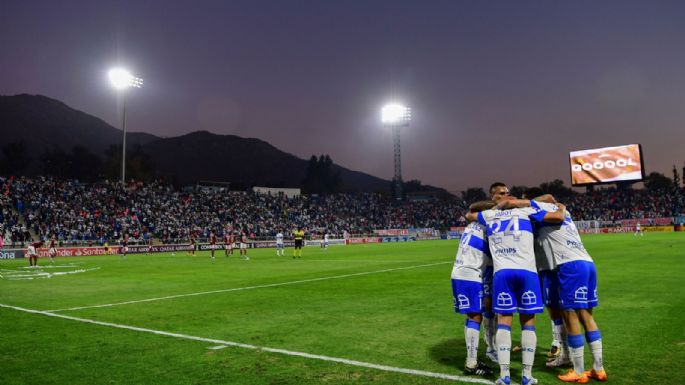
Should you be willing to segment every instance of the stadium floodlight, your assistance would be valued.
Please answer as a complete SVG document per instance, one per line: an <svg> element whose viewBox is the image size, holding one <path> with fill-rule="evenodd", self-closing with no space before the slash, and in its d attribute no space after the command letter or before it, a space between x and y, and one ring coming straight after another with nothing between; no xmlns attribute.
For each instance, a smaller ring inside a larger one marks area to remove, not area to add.
<svg viewBox="0 0 685 385"><path fill-rule="evenodd" d="M113 87L118 90L122 90L131 87L140 88L143 83L142 79L134 76L129 72L122 68L115 68L108 71L108 76Z"/></svg>
<svg viewBox="0 0 685 385"><path fill-rule="evenodd" d="M125 174L126 152L126 95L125 90L130 87L137 88L141 88L144 79L133 76L128 70L121 68L114 68L109 71L108 75L110 82L114 88L118 91L122 101L122 129L123 133L122 148L122 164L121 181L123 186L125 186Z"/></svg>
<svg viewBox="0 0 685 385"><path fill-rule="evenodd" d="M402 187L401 158L400 135L400 127L408 126L411 119L411 109L399 103L390 103L381 108L381 120L384 125L392 128L394 141L394 178L396 199L401 200L403 194Z"/></svg>
<svg viewBox="0 0 685 385"><path fill-rule="evenodd" d="M398 125L402 125L407 126L411 118L411 110L407 107L403 105L395 103L391 103L384 106L381 111L381 119L383 124L393 126Z"/></svg>

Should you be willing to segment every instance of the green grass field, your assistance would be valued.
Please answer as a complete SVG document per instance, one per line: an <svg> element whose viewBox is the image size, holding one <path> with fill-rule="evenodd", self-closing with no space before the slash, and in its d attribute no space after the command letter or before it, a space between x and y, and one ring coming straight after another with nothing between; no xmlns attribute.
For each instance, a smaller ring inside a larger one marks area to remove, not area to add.
<svg viewBox="0 0 685 385"><path fill-rule="evenodd" d="M449 278L457 241L436 241L405 244L333 246L327 251L306 247L302 260L275 256L274 250L251 250L249 262L236 256L226 259L221 252L213 264L205 251L193 257L184 254L131 255L124 261L117 256L56 259L57 268L40 270L46 272L88 271L42 279L12 280L30 274L27 260L0 261L0 304L17 308L0 307L0 384L329 384L362 383L393 384L436 384L463 383L455 379L442 379L329 360L325 357L461 377L465 354L462 317L453 311ZM617 384L681 384L685 353L685 334L682 321L685 311L685 233L648 233L643 239L624 234L585 236L586 246L595 259L599 276L600 306L595 314L603 336L605 362L610 382ZM534 374L542 384L560 383L543 364L550 340L550 322L544 314L538 321L538 349ZM512 354L513 380L520 380L520 354ZM24 311L15 308L54 312L64 318ZM249 345L211 349L231 342ZM39 263L46 267L50 262L41 257ZM592 362L586 348L586 366ZM273 351L251 347L282 349ZM316 356L300 356L293 351Z"/></svg>

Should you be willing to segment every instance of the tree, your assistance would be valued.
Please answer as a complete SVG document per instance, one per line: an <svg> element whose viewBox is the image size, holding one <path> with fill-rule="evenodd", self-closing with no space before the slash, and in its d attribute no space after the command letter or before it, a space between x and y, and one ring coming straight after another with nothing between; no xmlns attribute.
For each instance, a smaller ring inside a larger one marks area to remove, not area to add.
<svg viewBox="0 0 685 385"><path fill-rule="evenodd" d="M541 183L539 188L542 189L545 194L552 194L554 197L562 199L570 197L575 194L572 189L565 186L563 181L559 179L552 180L554 181Z"/></svg>
<svg viewBox="0 0 685 385"><path fill-rule="evenodd" d="M0 166L2 168L0 171L5 174L20 174L29 164L31 160L28 154L28 148L26 144L22 139L18 142L8 143L2 147L2 162Z"/></svg>
<svg viewBox="0 0 685 385"><path fill-rule="evenodd" d="M676 190L680 187L681 183L681 179L677 169L675 165L673 165L673 170L672 168L673 176L673 186Z"/></svg>
<svg viewBox="0 0 685 385"><path fill-rule="evenodd" d="M76 145L72 149L69 155L68 154L69 167L67 174L69 178L79 179L84 181L91 182L98 180L101 174L102 161L100 157L92 153L85 147L80 145Z"/></svg>
<svg viewBox="0 0 685 385"><path fill-rule="evenodd" d="M136 145L127 151L126 158L126 176L127 180L132 179L144 181L151 181L157 176L156 167L149 154L145 153L141 145ZM101 167L103 177L112 180L119 180L121 177L121 163L122 149L121 145L111 145L105 152L105 160Z"/></svg>
<svg viewBox="0 0 685 385"><path fill-rule="evenodd" d="M654 192L661 191L663 192L671 190L673 186L673 181L669 178L662 174L657 172L651 172L647 177L644 182L645 188L646 188Z"/></svg>
<svg viewBox="0 0 685 385"><path fill-rule="evenodd" d="M469 204L486 199L486 195L483 188L477 187L471 187L466 190L462 192L462 200Z"/></svg>
<svg viewBox="0 0 685 385"><path fill-rule="evenodd" d="M308 163L304 179L302 185L304 192L312 194L312 193L321 194L332 193L341 191L342 187L341 177L339 172L333 170L334 163L333 162L329 155L322 155L318 158L313 154Z"/></svg>
<svg viewBox="0 0 685 385"><path fill-rule="evenodd" d="M62 179L66 179L69 171L69 157L67 153L63 151L61 147L57 146L47 150L39 157L42 164L42 170L45 175L51 175L57 178Z"/></svg>

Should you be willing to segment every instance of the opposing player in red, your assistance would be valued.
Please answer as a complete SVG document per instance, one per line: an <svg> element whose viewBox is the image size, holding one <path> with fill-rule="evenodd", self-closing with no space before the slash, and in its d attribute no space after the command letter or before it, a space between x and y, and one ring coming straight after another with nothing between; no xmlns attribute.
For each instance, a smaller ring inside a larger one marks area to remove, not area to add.
<svg viewBox="0 0 685 385"><path fill-rule="evenodd" d="M191 249L190 251L189 249L189 254L193 256L195 255L195 251L197 246L195 235L193 231L189 231L189 238Z"/></svg>
<svg viewBox="0 0 685 385"><path fill-rule="evenodd" d="M215 232L210 232L209 239L209 243L211 255L211 259L214 260L215 258L215 253L216 243L217 239L215 234L213 233Z"/></svg>
<svg viewBox="0 0 685 385"><path fill-rule="evenodd" d="M38 267L37 266L37 260L38 256L37 251L41 246L42 248L43 243L42 241L38 241L36 242L30 243L28 247L28 253L30 266Z"/></svg>
<svg viewBox="0 0 685 385"><path fill-rule="evenodd" d="M54 235L50 238L49 247L49 256L52 263L54 264L54 257L57 255L56 244L55 236Z"/></svg>
<svg viewBox="0 0 685 385"><path fill-rule="evenodd" d="M229 252L230 250L232 254L231 237L230 232L227 228L224 233L223 239L225 246L224 245L225 251L225 256L227 257L229 256Z"/></svg>

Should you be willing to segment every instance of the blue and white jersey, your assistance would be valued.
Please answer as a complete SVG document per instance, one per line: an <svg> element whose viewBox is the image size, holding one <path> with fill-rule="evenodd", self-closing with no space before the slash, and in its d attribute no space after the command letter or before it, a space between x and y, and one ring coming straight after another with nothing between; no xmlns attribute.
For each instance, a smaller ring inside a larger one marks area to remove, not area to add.
<svg viewBox="0 0 685 385"><path fill-rule="evenodd" d="M451 276L452 279L482 282L484 269L491 260L487 242L485 238L485 227L476 222L472 222L466 227L461 239L458 251L456 255Z"/></svg>
<svg viewBox="0 0 685 385"><path fill-rule="evenodd" d="M495 273L503 269L510 269L525 270L537 273L534 249L534 239L532 221L541 222L547 212L538 208L528 207L505 210L491 209L478 213L478 222L485 226L489 246L493 261Z"/></svg>
<svg viewBox="0 0 685 385"><path fill-rule="evenodd" d="M280 245L284 243L283 242L284 237L282 233L280 232L276 234L276 244Z"/></svg>
<svg viewBox="0 0 685 385"><path fill-rule="evenodd" d="M563 222L559 224L542 224L538 231L538 239L546 253L553 255L555 267L564 263L580 260L590 262L594 261L585 249L577 229L568 211L566 211L565 218ZM531 201L531 205L542 210L552 211L552 207L557 208L553 204L542 202Z"/></svg>

